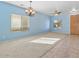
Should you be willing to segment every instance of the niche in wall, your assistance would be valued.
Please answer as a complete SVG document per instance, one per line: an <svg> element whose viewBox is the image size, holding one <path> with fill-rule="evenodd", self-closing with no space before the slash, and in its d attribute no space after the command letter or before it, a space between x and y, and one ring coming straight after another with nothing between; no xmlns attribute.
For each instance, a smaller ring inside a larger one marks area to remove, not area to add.
<svg viewBox="0 0 79 59"><path fill-rule="evenodd" d="M28 16L23 16L15 14L12 14L11 17L11 31L15 31L13 32L18 31L27 31L29 28L29 21Z"/></svg>

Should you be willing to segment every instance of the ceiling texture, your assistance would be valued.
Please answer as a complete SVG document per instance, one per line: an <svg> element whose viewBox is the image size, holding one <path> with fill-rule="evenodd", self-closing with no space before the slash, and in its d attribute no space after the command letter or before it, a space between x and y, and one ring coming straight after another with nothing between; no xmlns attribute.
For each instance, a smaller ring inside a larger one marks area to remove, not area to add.
<svg viewBox="0 0 79 59"><path fill-rule="evenodd" d="M41 12L45 14L50 15L50 13L52 13L56 10L60 11L64 14L67 14L68 13L74 8L78 10L79 10L79 1L32 1L32 5L33 9L35 9L37 12ZM12 4L18 6L22 8L26 8L25 9L29 7L30 4L29 1L4 1L7 3Z"/></svg>

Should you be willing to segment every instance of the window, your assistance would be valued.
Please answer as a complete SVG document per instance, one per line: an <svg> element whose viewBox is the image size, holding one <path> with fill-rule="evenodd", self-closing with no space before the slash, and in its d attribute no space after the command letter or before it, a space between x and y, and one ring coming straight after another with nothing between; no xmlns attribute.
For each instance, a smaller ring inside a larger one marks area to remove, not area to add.
<svg viewBox="0 0 79 59"><path fill-rule="evenodd" d="M29 28L29 20L27 16L24 16L13 14L11 16L11 31L27 31Z"/></svg>

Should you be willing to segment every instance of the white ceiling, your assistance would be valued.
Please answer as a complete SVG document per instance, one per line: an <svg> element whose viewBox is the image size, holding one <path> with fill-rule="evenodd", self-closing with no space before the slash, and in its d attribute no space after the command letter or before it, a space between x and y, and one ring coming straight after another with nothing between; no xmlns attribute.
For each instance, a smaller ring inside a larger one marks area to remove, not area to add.
<svg viewBox="0 0 79 59"><path fill-rule="evenodd" d="M53 13L56 9L64 13L69 13L70 10L71 12L72 8L77 8L75 9L79 10L79 1L32 1L32 7L37 11L39 11L46 14ZM23 8L28 8L29 6L29 1L5 1L11 4L13 4L19 6Z"/></svg>

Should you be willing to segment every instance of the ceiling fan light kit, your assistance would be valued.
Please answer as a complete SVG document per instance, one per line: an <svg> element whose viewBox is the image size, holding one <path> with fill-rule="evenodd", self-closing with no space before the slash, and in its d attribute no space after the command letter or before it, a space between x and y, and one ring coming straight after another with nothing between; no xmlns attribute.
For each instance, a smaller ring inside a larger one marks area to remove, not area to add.
<svg viewBox="0 0 79 59"><path fill-rule="evenodd" d="M75 15L79 14L79 11L77 9L73 8L70 12L71 15Z"/></svg>
<svg viewBox="0 0 79 59"><path fill-rule="evenodd" d="M26 14L30 16L34 16L36 13L36 12L31 6L32 1L30 1L30 7L29 7L25 10Z"/></svg>

